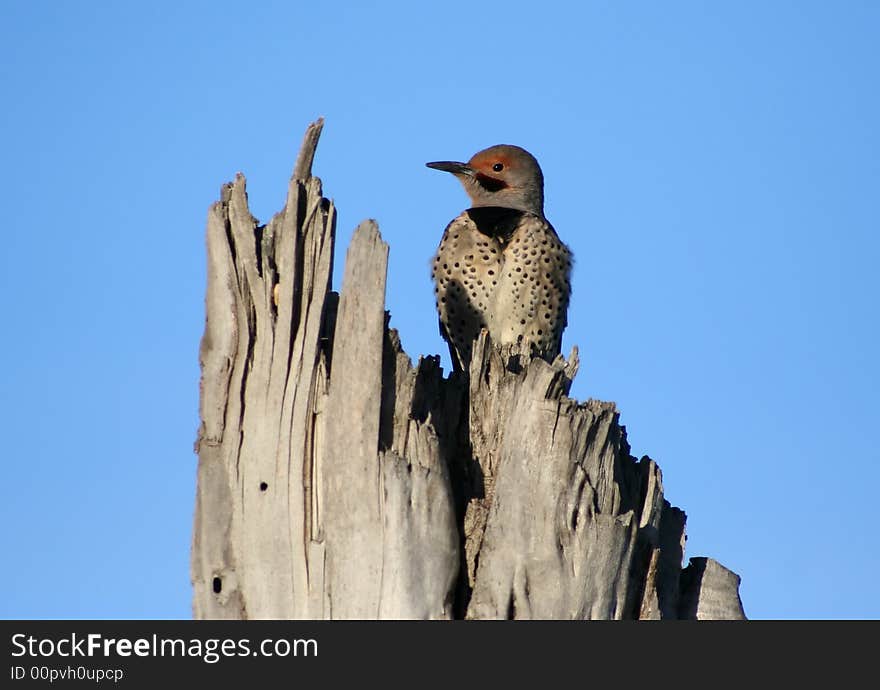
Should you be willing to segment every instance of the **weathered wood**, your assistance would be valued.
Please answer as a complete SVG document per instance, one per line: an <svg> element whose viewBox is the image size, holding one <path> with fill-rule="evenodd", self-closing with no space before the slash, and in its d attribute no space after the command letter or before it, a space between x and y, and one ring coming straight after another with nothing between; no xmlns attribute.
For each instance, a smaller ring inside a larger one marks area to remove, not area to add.
<svg viewBox="0 0 880 690"><path fill-rule="evenodd" d="M201 618L282 618L315 616L308 572L311 524L307 520L312 503L310 484L317 398L326 384L324 355L320 352L322 319L328 305L336 211L322 195L318 178L291 179L286 208L262 228L248 211L244 177L223 188L220 201L208 212L208 279L205 334L200 351L202 367L202 423L197 444L200 457L193 548L194 615ZM317 143L318 122L309 129L301 159L312 160L307 150Z"/></svg>
<svg viewBox="0 0 880 690"><path fill-rule="evenodd" d="M495 346L484 332L475 343L470 372L444 378L437 357L420 358L414 367L388 324L384 306L388 251L373 220L360 224L348 250L340 297L330 290L336 214L310 169L323 122L309 127L291 179L285 208L263 227L248 210L244 177L226 186L208 215L206 325L199 356L202 367L198 481L192 555L194 614L197 618L743 618L737 576L713 561L697 558L682 572L685 515L664 500L660 470L650 458L633 459L614 404L590 400L583 404L566 397L578 367L577 351L548 363L520 346Z"/></svg>
<svg viewBox="0 0 880 690"><path fill-rule="evenodd" d="M652 553L663 548L659 538L663 512L672 509L664 502L658 467L646 457L639 463L632 457L614 404L591 400L581 405L565 396L578 367L576 350L567 362L560 357L552 365L510 347L494 348L484 334L477 344L471 371L470 414L474 457L483 471L483 495L470 503L472 518L466 522L469 573L473 589L467 615L476 618L586 618L615 619L639 617Z"/></svg>
<svg viewBox="0 0 880 690"><path fill-rule="evenodd" d="M333 363L325 421L326 453L322 454L322 488L327 555L325 581L329 599L329 617L376 618L379 612L382 565L382 509L380 491L381 478L377 460L381 399L385 282L387 266L388 246L381 240L376 224L368 220L357 229L348 251L333 346Z"/></svg>
<svg viewBox="0 0 880 690"><path fill-rule="evenodd" d="M742 620L746 618L739 595L740 577L711 558L699 557L690 559L690 563L682 573L681 601L679 611L679 618L691 620Z"/></svg>

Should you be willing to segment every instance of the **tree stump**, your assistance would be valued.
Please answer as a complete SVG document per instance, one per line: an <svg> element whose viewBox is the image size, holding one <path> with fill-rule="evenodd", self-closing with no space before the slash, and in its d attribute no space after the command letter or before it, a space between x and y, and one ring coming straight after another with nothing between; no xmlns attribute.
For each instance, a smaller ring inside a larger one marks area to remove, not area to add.
<svg viewBox="0 0 880 690"><path fill-rule="evenodd" d="M193 616L204 619L449 619L454 618L625 619L745 618L738 593L739 577L711 559L695 559L683 570L685 514L664 500L660 469L650 458L632 458L615 404L591 400L581 403L566 396L578 368L577 350L550 363L531 355L526 345L497 347L484 331L476 343L469 373L444 377L437 357L420 357L415 366L403 350L384 309L388 250L374 221L362 222L349 245L340 295L331 291L336 212L310 171L323 121L309 126L291 178L285 208L264 226L249 212L243 175L224 187L208 214L206 324L200 351L201 381L198 478L192 554Z"/></svg>

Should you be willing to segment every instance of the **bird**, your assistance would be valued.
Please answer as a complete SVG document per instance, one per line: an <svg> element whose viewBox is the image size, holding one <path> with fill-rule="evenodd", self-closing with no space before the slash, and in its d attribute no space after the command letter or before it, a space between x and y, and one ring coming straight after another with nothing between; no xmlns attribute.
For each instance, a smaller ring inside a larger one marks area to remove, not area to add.
<svg viewBox="0 0 880 690"><path fill-rule="evenodd" d="M451 173L460 180L472 204L446 226L432 262L432 275L441 336L448 342L454 370L468 372L474 341L485 327L494 343L505 344L528 340L541 356L550 361L560 352L562 334L566 325L571 289L570 281L573 256L544 215L544 179L539 163L533 155L519 146L504 144L489 147L474 154L468 162L440 161L426 163L427 167Z"/></svg>

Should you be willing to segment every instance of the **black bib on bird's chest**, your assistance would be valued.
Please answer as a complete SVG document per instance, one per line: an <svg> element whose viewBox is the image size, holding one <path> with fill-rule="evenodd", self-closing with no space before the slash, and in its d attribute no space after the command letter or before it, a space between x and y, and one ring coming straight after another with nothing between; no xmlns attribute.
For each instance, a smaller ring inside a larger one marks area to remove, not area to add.
<svg viewBox="0 0 880 690"><path fill-rule="evenodd" d="M470 208L466 212L481 234L495 239L503 246L507 245L526 212L520 210L503 207L486 206Z"/></svg>

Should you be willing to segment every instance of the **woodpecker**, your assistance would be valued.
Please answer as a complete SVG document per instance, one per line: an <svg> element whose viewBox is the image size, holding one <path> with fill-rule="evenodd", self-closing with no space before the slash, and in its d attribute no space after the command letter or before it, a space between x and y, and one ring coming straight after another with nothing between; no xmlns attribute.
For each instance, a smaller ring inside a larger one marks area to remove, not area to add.
<svg viewBox="0 0 880 690"><path fill-rule="evenodd" d="M468 372L474 340L485 327L495 343L503 344L527 340L549 361L560 352L562 334L567 323L572 255L543 214L543 175L537 160L526 150L514 145L496 145L478 152L466 163L447 161L429 162L427 167L452 173L461 182L471 201L471 206L447 225L433 260L432 271L441 334L449 346L454 369Z"/></svg>

